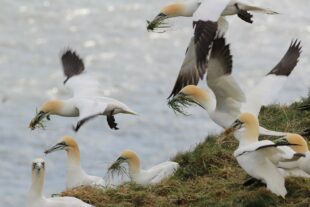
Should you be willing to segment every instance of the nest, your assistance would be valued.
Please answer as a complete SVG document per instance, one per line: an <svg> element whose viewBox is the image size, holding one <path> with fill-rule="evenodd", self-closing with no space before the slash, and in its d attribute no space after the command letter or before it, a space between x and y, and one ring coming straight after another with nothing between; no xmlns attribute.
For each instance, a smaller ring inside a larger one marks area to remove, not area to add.
<svg viewBox="0 0 310 207"><path fill-rule="evenodd" d="M31 130L40 129L44 129L46 128L45 124L46 120L50 120L50 116L49 113L45 113L39 112L36 110L36 114L34 118L32 119L30 123L29 128L31 128Z"/></svg>
<svg viewBox="0 0 310 207"><path fill-rule="evenodd" d="M185 108L186 108L193 105L194 104L198 104L190 98L187 98L189 97L182 95L180 95L176 98L171 99L168 103L169 107L170 107L177 113L178 113L182 114L187 116L191 115L187 113L184 109Z"/></svg>
<svg viewBox="0 0 310 207"><path fill-rule="evenodd" d="M150 31L154 32L163 33L167 31L164 29L170 28L169 24L164 21L164 19L157 19L159 20L149 21L147 19L147 30ZM162 31L158 30L155 29L163 29Z"/></svg>

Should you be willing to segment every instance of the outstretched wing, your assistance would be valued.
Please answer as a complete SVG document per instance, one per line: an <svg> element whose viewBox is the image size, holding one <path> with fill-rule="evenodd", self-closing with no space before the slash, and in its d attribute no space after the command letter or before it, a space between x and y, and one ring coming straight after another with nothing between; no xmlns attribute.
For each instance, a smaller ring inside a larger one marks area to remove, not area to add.
<svg viewBox="0 0 310 207"><path fill-rule="evenodd" d="M196 53L195 49L194 38L191 38L189 45L186 51L186 55L182 65L176 81L173 89L169 97L167 98L173 97L178 94L180 90L184 87L188 85L197 85L199 81L199 78L203 78L204 72L205 71L199 71L196 65Z"/></svg>
<svg viewBox="0 0 310 207"><path fill-rule="evenodd" d="M217 37L214 41L210 57L208 68L207 83L210 88L214 93L216 97L216 110L228 113L240 113L240 103L245 101L245 97L241 89L237 83L231 75L232 71L232 57L230 53L230 49L228 44L226 44L224 37Z"/></svg>
<svg viewBox="0 0 310 207"><path fill-rule="evenodd" d="M66 50L62 55L61 58L63 69L64 75L66 76L66 80L63 82L65 83L73 76L81 74L84 70L85 69L83 61L76 52L69 49L70 50Z"/></svg>
<svg viewBox="0 0 310 207"><path fill-rule="evenodd" d="M250 91L246 94L248 100L242 107L242 111L252 112L253 114L258 115L260 111L262 105L269 105L275 96L281 89L284 85L289 76L297 64L301 53L301 45L300 41L296 40L296 41L292 42L289 48L286 53L278 64L256 85L254 89Z"/></svg>

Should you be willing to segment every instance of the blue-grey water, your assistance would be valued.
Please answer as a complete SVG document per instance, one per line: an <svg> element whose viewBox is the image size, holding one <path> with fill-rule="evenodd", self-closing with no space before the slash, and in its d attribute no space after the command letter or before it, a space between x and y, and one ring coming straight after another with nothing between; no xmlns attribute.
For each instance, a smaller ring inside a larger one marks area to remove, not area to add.
<svg viewBox="0 0 310 207"><path fill-rule="evenodd" d="M0 206L13 207L25 206L25 199L30 186L31 176L30 162L35 158L43 156L47 163L47 171L45 193L48 195L62 191L65 186L66 152L55 153L48 156L43 155L44 149L55 144L63 135L74 135L80 143L83 166L89 174L104 175L109 164L118 156L121 151L128 148L136 151L142 157L142 164L146 168L172 157L179 151L190 150L208 134L217 132L221 129L209 121L206 113L199 108L190 109L192 116L188 117L177 115L166 105L166 99L173 85L183 59L185 50L192 32L190 18L181 18L170 21L174 28L163 34L146 32L146 19L151 19L158 13L160 8L172 0L56 0L2 0L0 11L0 97L1 101L0 106ZM270 70L284 54L293 38L302 40L303 53L299 63L283 90L272 102L285 104L297 100L306 95L310 86L310 37L310 29L309 0L284 0L278 1L256 0L250 2L272 8L282 14L273 16L255 15L255 23L250 25L241 21L236 17L229 17L230 25L228 35L234 58L234 74L244 89L255 86L256 81ZM43 102L53 96L57 88L61 86L63 79L59 58L61 50L67 47L75 48L84 59L87 70L93 71L101 82L105 94L124 102L141 115L137 116L121 115L116 117L120 130L116 131L109 130L105 118L100 118L86 124L77 135L72 132L71 126L76 122L76 118L53 117L46 130L30 131L28 125L36 110Z"/></svg>

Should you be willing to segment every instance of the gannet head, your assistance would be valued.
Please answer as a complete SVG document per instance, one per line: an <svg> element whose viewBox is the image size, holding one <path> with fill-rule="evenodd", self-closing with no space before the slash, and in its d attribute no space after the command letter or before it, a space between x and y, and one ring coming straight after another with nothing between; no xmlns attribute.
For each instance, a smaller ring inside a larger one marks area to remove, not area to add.
<svg viewBox="0 0 310 207"><path fill-rule="evenodd" d="M299 153L305 153L309 151L308 145L306 141L303 137L298 134L288 134L288 135L281 139L281 140L286 141L289 143L287 144L292 144L291 148L296 152Z"/></svg>
<svg viewBox="0 0 310 207"><path fill-rule="evenodd" d="M174 3L166 6L162 8L159 14L150 22L149 23L148 30L153 30L157 27L153 27L150 25L160 25L160 23L169 18L181 16L188 17L192 16L193 14L201 4L200 2L191 2L189 3Z"/></svg>
<svg viewBox="0 0 310 207"><path fill-rule="evenodd" d="M135 173L139 171L140 167L140 161L139 157L134 151L130 150L124 150L120 156L117 160L116 162L118 162L120 164L124 162L128 163L130 170Z"/></svg>
<svg viewBox="0 0 310 207"><path fill-rule="evenodd" d="M236 121L232 124L230 128L225 131L232 132L233 132L242 128L245 128L245 138L248 139L254 139L254 140L258 139L259 133L259 123L258 119L254 114L247 112L243 113L242 113Z"/></svg>
<svg viewBox="0 0 310 207"><path fill-rule="evenodd" d="M33 129L31 130L35 129L36 125L41 122L44 118L48 118L46 119L50 120L50 115L53 114L59 114L64 105L64 104L62 101L58 100L51 100L43 104L39 111L36 115L31 121L29 125L29 128Z"/></svg>
<svg viewBox="0 0 310 207"><path fill-rule="evenodd" d="M212 104L212 100L207 91L197 86L193 85L189 85L185 87L177 94L177 95L170 100L168 104L176 111L182 113L182 109L179 108L190 106L193 103L199 106L208 111L212 111L213 107Z"/></svg>
<svg viewBox="0 0 310 207"><path fill-rule="evenodd" d="M79 147L76 141L73 137L67 136L65 136L61 141L52 147L46 150L44 153L47 154L57 151L63 150L68 151L72 150L79 151Z"/></svg>
<svg viewBox="0 0 310 207"><path fill-rule="evenodd" d="M32 171L33 175L37 175L41 173L43 171L44 173L45 167L45 161L41 158L35 158L37 159L33 160L32 165Z"/></svg>

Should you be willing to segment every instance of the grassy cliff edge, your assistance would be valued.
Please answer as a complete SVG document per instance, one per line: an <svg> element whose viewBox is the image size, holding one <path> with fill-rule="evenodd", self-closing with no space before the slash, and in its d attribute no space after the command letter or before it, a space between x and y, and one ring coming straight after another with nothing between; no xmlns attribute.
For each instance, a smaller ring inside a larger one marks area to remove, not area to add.
<svg viewBox="0 0 310 207"><path fill-rule="evenodd" d="M105 190L86 186L70 190L61 194L64 196L74 196L98 207L109 206L202 206L222 207L229 206L244 207L242 206L264 207L262 206L306 207L310 206L310 179L296 178L289 178L286 182L286 186L288 193L285 200L276 196L270 192L263 186L256 186L244 187L243 183L249 178L245 172L241 169L232 155L238 144L233 137L221 134L217 136L210 136L202 143L198 144L194 150L177 154L173 160L179 163L181 167L174 176L157 185L145 187L130 183L125 184L114 189ZM301 111L296 108L306 104L310 104L310 97L299 102L294 103L288 106L271 105L262 109L259 117L261 125L269 129L283 131L301 133L306 129L310 128L310 111ZM270 137L262 137L264 140Z"/></svg>

